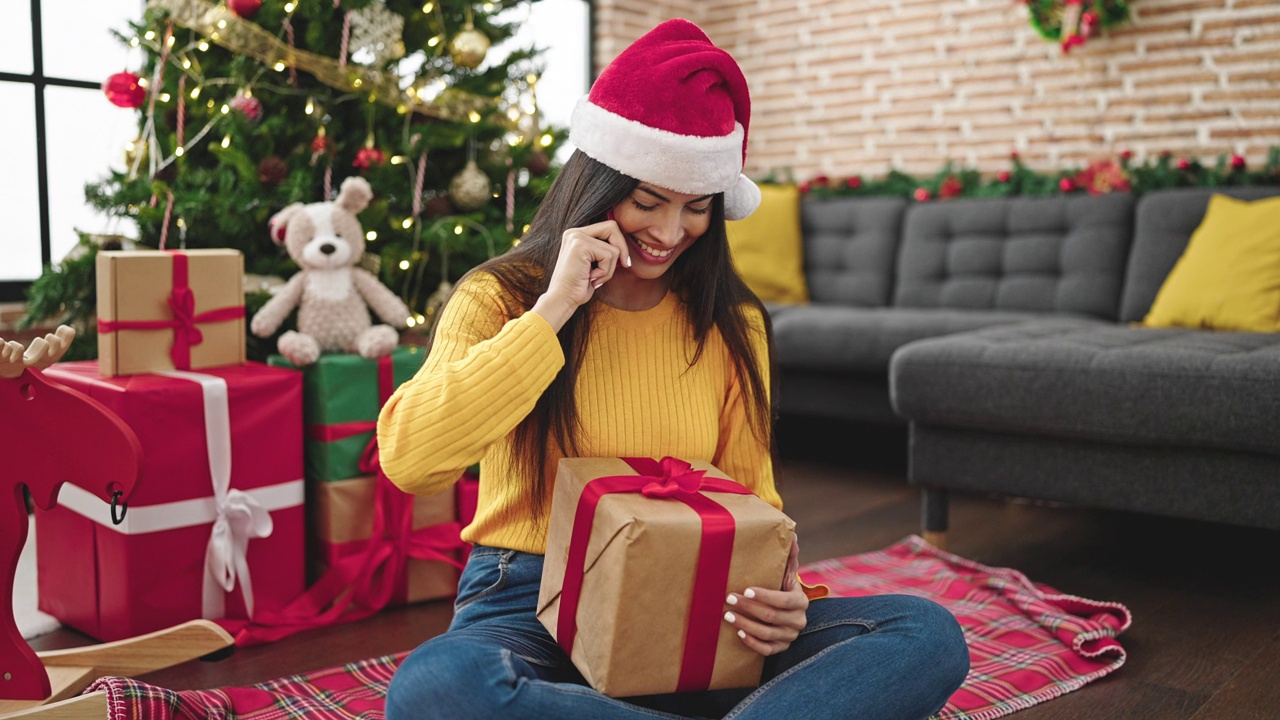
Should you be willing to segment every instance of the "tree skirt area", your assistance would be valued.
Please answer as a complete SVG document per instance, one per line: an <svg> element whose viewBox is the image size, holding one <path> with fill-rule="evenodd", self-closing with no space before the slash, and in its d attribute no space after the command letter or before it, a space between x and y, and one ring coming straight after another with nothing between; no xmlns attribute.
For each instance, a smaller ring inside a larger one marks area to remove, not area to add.
<svg viewBox="0 0 1280 720"><path fill-rule="evenodd" d="M826 583L837 596L905 593L933 599L954 612L963 627L971 654L971 669L966 681L937 716L938 720L991 720L1077 689L1121 667L1126 653L1115 638L1131 625L1130 612L1120 603L1095 601L1068 595L1030 580L1016 570L989 567L939 550L913 535L881 551L816 562L800 569L806 583ZM109 720L184 718L349 718L382 719L385 693L403 653L246 687L176 692L124 678L102 678L88 689L108 692Z"/></svg>

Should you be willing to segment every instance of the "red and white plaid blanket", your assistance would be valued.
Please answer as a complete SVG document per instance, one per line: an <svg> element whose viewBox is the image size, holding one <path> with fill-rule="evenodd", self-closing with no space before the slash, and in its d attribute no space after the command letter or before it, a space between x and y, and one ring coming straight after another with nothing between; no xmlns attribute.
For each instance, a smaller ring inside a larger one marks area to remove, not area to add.
<svg viewBox="0 0 1280 720"><path fill-rule="evenodd" d="M1131 624L1130 612L1119 603L1094 601L1060 593L1011 569L988 567L936 549L916 536L911 536L884 550L814 563L800 569L804 582L828 584L835 596L905 593L931 598L954 612L963 627L971 654L971 669L966 681L937 716L938 720L991 720L1069 692L1120 667L1127 656L1115 638ZM109 720L204 720L233 717L251 720L348 720L382 720L387 686L405 652L252 686L177 692L120 677L102 678L85 691L102 690L108 693Z"/></svg>
<svg viewBox="0 0 1280 720"><path fill-rule="evenodd" d="M881 551L813 563L799 569L804 582L828 584L834 596L856 596L901 593L929 598L948 608L960 621L970 650L971 668L966 680L937 715L937 720L992 720L1070 692L1121 667L1127 654L1116 638L1133 622L1129 610L1119 603L1095 601L1061 593L1046 585L1032 581L1014 569L990 567L942 551L913 535Z"/></svg>

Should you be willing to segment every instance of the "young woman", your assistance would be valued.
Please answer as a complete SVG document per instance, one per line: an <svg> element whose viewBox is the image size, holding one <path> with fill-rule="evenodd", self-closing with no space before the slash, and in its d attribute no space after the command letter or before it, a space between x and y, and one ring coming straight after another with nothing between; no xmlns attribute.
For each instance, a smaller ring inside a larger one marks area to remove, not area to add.
<svg viewBox="0 0 1280 720"><path fill-rule="evenodd" d="M430 494L447 488L466 467L480 461L482 478L477 515L462 536L476 546L462 575L451 628L413 651L396 673L387 698L388 720L702 717L922 719L939 709L966 675L968 652L956 619L935 603L909 596L808 600L796 579L798 545L794 541L783 588L737 588L726 597L725 617L748 647L767 657L760 688L613 699L591 689L535 616L555 468L559 458L578 456L677 457L708 460L766 501L781 508L772 470L769 325L763 307L732 269L724 220L745 217L759 204L759 190L741 175L749 113L747 85L736 63L691 23L677 19L660 25L624 51L599 78L572 116L570 139L578 148L562 169L520 245L465 276L440 315L424 368L389 399L378 422L382 470L405 491Z"/></svg>

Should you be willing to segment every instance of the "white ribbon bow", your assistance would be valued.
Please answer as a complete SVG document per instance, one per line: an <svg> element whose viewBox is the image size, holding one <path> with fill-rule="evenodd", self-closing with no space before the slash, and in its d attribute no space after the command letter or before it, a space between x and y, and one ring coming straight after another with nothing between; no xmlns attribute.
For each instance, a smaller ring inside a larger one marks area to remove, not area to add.
<svg viewBox="0 0 1280 720"><path fill-rule="evenodd" d="M250 539L268 537L274 529L268 510L246 492L231 488L231 438L227 384L224 379L207 374L168 370L162 374L197 382L202 389L207 451L217 515L213 525L206 553L202 611L206 619L225 617L225 594L233 591L238 578L247 615L253 618L253 597L251 577L247 561L247 547Z"/></svg>

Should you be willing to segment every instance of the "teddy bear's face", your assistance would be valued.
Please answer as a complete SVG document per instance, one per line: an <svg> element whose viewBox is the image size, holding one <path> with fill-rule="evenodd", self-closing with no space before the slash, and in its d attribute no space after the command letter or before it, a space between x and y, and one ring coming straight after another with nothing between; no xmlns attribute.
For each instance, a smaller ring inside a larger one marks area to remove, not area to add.
<svg viewBox="0 0 1280 720"><path fill-rule="evenodd" d="M332 269L356 265L363 256L365 245L364 235L356 216L335 203L326 202L307 205L289 221L286 232L285 243L288 253L301 267L313 269Z"/></svg>

